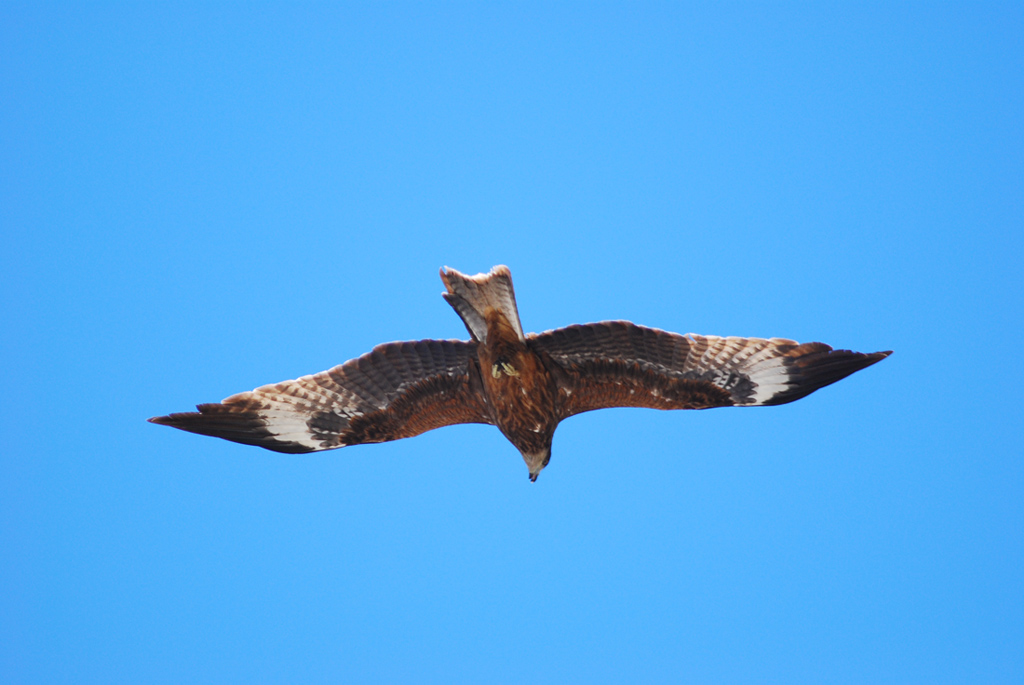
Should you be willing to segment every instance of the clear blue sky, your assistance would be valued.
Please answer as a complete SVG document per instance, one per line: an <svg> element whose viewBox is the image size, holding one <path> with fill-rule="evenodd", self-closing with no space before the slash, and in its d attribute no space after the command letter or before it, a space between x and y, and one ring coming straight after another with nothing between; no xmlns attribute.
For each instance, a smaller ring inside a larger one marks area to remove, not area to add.
<svg viewBox="0 0 1024 685"><path fill-rule="evenodd" d="M0 681L15 683L206 682L659 682L1004 683L1024 681L1024 420L1021 404L1024 301L1024 10L1019 3L657 4L24 4L5 3L0 10L0 289L3 371L0 466ZM144 419L329 367L389 340L466 337L462 324L440 297L442 264L475 274L501 262L511 267L526 330L615 318L680 332L787 337L865 351L895 349L892 358L790 406L701 412L605 411L575 417L558 428L551 465L532 486L517 451L492 427L459 425L409 440L302 456L282 455L149 425Z"/></svg>

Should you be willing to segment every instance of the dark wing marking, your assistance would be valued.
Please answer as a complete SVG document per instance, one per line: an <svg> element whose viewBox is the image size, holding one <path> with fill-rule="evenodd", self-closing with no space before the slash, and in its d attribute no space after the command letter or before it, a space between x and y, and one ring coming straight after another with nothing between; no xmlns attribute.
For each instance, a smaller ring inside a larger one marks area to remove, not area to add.
<svg viewBox="0 0 1024 685"><path fill-rule="evenodd" d="M564 417L600 408L625 406L664 409L698 409L725 406L775 405L794 401L887 357L891 352L866 354L834 349L822 343L799 344L792 340L688 335L679 335L619 320L565 327L529 337L529 345L554 363L553 371L560 386L560 413Z"/></svg>
<svg viewBox="0 0 1024 685"><path fill-rule="evenodd" d="M415 342L398 342L379 345L371 352L327 371L262 387L228 397L220 403L197 405L198 412L180 413L149 419L155 423L286 453L303 453L365 443L382 442L413 436L435 428L460 423L492 423L489 412L481 392L475 342L424 340Z"/></svg>

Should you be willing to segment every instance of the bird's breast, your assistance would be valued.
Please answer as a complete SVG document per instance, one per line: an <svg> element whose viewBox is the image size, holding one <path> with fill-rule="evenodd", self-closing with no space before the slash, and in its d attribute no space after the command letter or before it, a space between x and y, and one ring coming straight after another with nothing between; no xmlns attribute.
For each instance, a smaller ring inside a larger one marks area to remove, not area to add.
<svg viewBox="0 0 1024 685"><path fill-rule="evenodd" d="M483 384L497 425L514 444L521 449L530 449L534 442L546 443L558 422L556 402L557 390L554 380L535 353L521 345L487 346L480 350L480 359Z"/></svg>

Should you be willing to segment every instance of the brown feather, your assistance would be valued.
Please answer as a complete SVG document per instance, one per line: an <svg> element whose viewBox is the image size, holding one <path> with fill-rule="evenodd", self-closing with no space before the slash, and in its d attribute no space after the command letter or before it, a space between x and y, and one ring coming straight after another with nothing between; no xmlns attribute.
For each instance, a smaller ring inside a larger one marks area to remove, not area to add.
<svg viewBox="0 0 1024 685"><path fill-rule="evenodd" d="M484 389L490 404L496 424L513 444L524 454L538 454L549 450L553 434L560 418L554 410L557 392L555 382L542 362L519 338L516 330L501 312L491 311L487 318L487 342L477 347Z"/></svg>
<svg viewBox="0 0 1024 685"><path fill-rule="evenodd" d="M439 427L462 423L495 424L521 452L533 481L549 461L554 430L562 419L579 413L609 407L639 407L659 409L703 409L712 407L773 405L792 402L888 356L890 352L866 354L832 348L822 343L799 344L793 340L681 335L619 321L575 325L524 337L508 267L498 266L487 273L469 277L454 270L442 270L446 299L463 320L473 341L429 340L386 344L330 370L234 395L219 403L197 405L197 411L152 418L151 422L282 452L299 453L410 437Z"/></svg>
<svg viewBox="0 0 1024 685"><path fill-rule="evenodd" d="M474 342L426 340L380 345L371 352L327 371L233 395L219 403L198 405L198 412L180 413L149 419L154 423L288 453L309 452L369 442L382 442L417 435L428 430L457 423L491 423L490 413L482 396Z"/></svg>
<svg viewBox="0 0 1024 685"><path fill-rule="evenodd" d="M561 404L559 411L565 417L595 409L623 406L663 409L700 409L725 406L750 406L784 404L805 396L887 356L889 352L866 354L834 349L822 343L797 344L792 340L685 335L675 334L622 321L611 321L565 327L528 337L528 345L557 365L555 376L559 379Z"/></svg>

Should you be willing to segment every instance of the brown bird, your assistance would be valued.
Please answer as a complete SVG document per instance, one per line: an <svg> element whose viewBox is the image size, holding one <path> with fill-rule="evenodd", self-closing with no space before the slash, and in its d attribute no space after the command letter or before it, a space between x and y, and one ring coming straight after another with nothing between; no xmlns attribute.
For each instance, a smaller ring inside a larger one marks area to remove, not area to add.
<svg viewBox="0 0 1024 685"><path fill-rule="evenodd" d="M472 340L427 340L381 344L366 354L326 371L232 395L219 403L199 404L196 411L148 419L155 423L286 453L303 453L410 437L447 425L470 423L494 424L521 453L533 482L550 460L553 434L562 419L591 410L613 407L642 407L658 409L701 409L730 406L763 406L790 403L887 357L891 351L868 354L834 349L820 342L799 344L793 340L681 335L619 321L574 325L537 334L523 334L509 269L499 265L486 274L467 276L452 269L440 270L447 291L442 295L466 324Z"/></svg>

